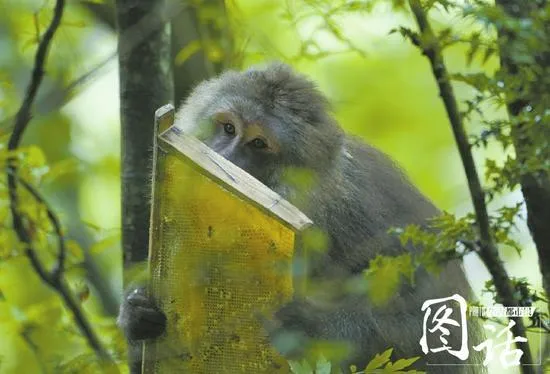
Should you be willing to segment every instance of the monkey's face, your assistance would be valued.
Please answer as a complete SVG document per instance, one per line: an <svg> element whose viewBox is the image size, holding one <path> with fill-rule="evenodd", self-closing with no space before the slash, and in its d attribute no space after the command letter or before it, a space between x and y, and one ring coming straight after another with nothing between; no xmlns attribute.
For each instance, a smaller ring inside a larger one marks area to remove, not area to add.
<svg viewBox="0 0 550 374"><path fill-rule="evenodd" d="M245 118L237 112L233 111L220 110L207 119L208 123L203 125L203 131L202 136L204 143L222 156L248 172L267 185L275 184L275 171L281 162L279 141L274 132L259 119L255 121Z"/></svg>
<svg viewBox="0 0 550 374"><path fill-rule="evenodd" d="M177 117L176 125L183 130L196 136L221 155L248 172L268 186L274 189L280 182L286 168L319 169L325 167L340 149L342 134L340 129L327 113L325 99L312 82L301 76L296 74L287 65L275 64L262 69L253 69L243 72L228 71L219 77L202 83L193 92L179 111Z"/></svg>

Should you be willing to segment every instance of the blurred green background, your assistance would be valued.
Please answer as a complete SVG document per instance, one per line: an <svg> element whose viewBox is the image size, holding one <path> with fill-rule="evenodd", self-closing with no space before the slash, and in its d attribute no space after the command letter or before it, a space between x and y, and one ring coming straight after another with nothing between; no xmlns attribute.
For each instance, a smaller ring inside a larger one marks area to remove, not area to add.
<svg viewBox="0 0 550 374"><path fill-rule="evenodd" d="M383 2L369 11L354 10L335 14L333 18L338 29L333 31L322 16L324 7L336 7L340 1L227 0L225 4L229 29L233 51L239 57L230 61L221 48L202 45L209 59L239 68L274 59L286 61L313 78L333 103L335 116L346 130L381 148L401 164L416 185L442 209L458 213L468 212L471 206L464 176L449 124L427 61L419 52L399 35L389 33L397 25L413 25L408 15ZM73 244L74 256L86 265L68 269L71 286L83 300L82 304L105 339L122 350L121 339L113 323L122 287L122 257L120 247L120 139L117 59L108 57L116 52L116 34L107 24L98 20L88 3L109 7L109 1L69 1L61 27L55 39L47 65L47 74L40 92L33 119L24 140L37 167L33 177L63 220ZM80 360L84 343L78 332L66 328L69 318L56 295L43 285L22 256L3 256L0 266L0 373L36 373L53 371L58 358ZM3 148L28 81L37 44L37 31L42 33L52 16L52 0L0 0L0 132ZM536 286L541 283L537 272L530 271L536 262L535 254L526 249L521 259L513 252L504 252L511 273L528 277ZM447 50L446 59L451 72L482 70L478 61L467 66L464 46L458 45ZM478 260L471 256L466 259L466 267L474 288L479 293L488 275ZM476 27L450 14L433 14L436 24L466 29ZM13 245L7 226L0 227L0 247ZM213 15L209 6L198 6L199 22L208 22ZM0 215L5 223L8 213L6 195L2 189L0 199ZM517 234L525 246L531 246L524 223L520 223ZM472 96L472 89L456 84L459 100ZM498 201L496 205L521 199L520 193L511 193ZM180 63L197 51L188 47L179 54ZM490 146L487 151L494 158L504 157L498 148ZM482 68L490 72L498 65L496 59L491 59ZM84 79L78 79L104 61L97 72ZM469 123L469 131L476 131L478 124ZM538 351L538 335L534 335L533 345ZM484 154L477 153L481 165Z"/></svg>

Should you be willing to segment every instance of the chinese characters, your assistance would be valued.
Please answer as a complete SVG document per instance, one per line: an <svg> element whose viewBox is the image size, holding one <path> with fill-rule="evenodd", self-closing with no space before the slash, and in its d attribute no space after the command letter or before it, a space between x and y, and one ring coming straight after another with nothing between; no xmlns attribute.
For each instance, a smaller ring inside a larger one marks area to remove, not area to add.
<svg viewBox="0 0 550 374"><path fill-rule="evenodd" d="M494 350L497 348L503 348L499 356L500 361L503 367L507 368L513 366L520 366L520 359L523 353L520 349L512 349L512 344L518 342L527 342L526 338L518 336L515 338L510 330L515 324L514 320L510 320L508 326L506 327L496 334L497 338L506 333L506 341L495 346L492 339L488 339L478 345L473 347L476 351L480 351L486 348L486 355L483 363L486 367L494 357ZM488 330L494 333L496 331L496 327L487 323L484 327Z"/></svg>
<svg viewBox="0 0 550 374"><path fill-rule="evenodd" d="M423 333L419 342L424 354L446 352L463 361L467 359L469 355L466 313L467 305L465 299L457 294L450 297L428 300L423 303L421 309L424 313ZM493 334L493 338L489 338L472 348L477 351L485 350L484 366L488 366L496 355L495 351L500 350L499 359L504 368L520 365L520 359L524 353L519 349L514 349L514 343L527 341L526 337L514 336L510 330L516 323L511 319L506 327L497 332L497 328L489 323L484 325L485 329ZM523 308L519 307L511 308L502 307L497 310L512 311L513 316L532 315L534 308ZM451 331L461 333L460 346L453 346L450 342ZM495 344L493 340L505 336L505 342ZM480 316L480 308L474 309L475 315Z"/></svg>
<svg viewBox="0 0 550 374"><path fill-rule="evenodd" d="M425 312L423 327L423 334L420 340L420 344L424 353L445 351L461 360L467 360L469 353L467 343L468 333L467 335L466 312L466 301L460 295L456 294L446 298L427 300L422 306L421 310ZM453 347L448 345L448 339L450 332L448 326L455 326L460 328L462 337L460 347ZM429 348L428 344L428 333L432 333L439 333L439 339L442 345L438 347ZM456 302L459 307L460 319L458 322L450 317L454 310L447 303L452 301ZM432 308L437 308L433 313Z"/></svg>

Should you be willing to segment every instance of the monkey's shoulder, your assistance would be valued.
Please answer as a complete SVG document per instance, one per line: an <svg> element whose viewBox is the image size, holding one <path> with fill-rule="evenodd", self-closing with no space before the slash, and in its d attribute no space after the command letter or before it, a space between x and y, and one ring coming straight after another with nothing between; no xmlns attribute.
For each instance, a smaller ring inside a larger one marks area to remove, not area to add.
<svg viewBox="0 0 550 374"><path fill-rule="evenodd" d="M371 177L376 176L384 176L402 179L402 183L410 183L407 177L396 162L381 150L365 142L361 139L352 135L346 135L341 150L341 160L345 160L343 164L345 169L349 172L354 172L357 174L364 174Z"/></svg>
<svg viewBox="0 0 550 374"><path fill-rule="evenodd" d="M417 223L438 214L438 210L427 197L420 192L413 184L397 163L382 151L356 137L346 136L342 146L336 169L340 170L335 178L338 191L335 199L346 205L357 214L370 217L384 226L388 224L398 224Z"/></svg>

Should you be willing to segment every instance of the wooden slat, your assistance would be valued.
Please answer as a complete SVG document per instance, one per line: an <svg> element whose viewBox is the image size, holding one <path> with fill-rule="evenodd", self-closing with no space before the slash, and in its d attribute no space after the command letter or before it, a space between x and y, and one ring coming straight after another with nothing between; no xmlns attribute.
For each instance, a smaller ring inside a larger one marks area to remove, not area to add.
<svg viewBox="0 0 550 374"><path fill-rule="evenodd" d="M296 230L302 230L311 225L312 221L297 208L245 171L221 156L194 137L185 133L175 126L171 126L159 135L159 139L192 161L206 172L217 179L224 185L230 188L251 201L266 212L276 216L288 225ZM165 119L172 124L174 116L174 108L170 104L160 108L156 113L156 119L159 124L159 129L166 129L166 121L161 125Z"/></svg>

